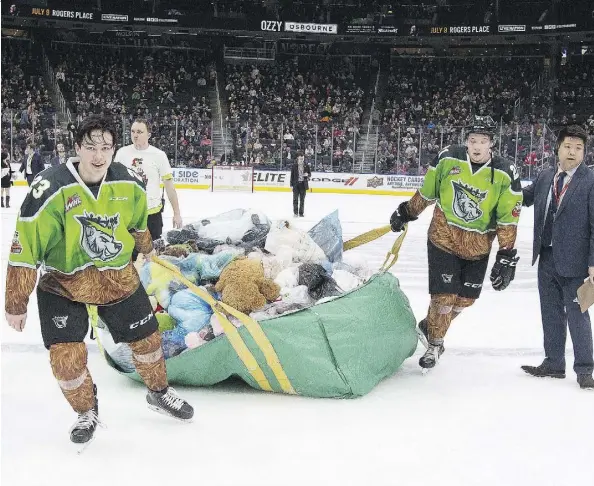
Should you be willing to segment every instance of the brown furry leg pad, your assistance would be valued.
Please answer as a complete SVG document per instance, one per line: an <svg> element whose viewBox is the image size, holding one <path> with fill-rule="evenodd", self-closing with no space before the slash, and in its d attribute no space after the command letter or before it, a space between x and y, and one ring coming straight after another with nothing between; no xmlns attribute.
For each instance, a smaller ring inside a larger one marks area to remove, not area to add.
<svg viewBox="0 0 594 486"><path fill-rule="evenodd" d="M437 294L431 296L428 318L428 333L430 341L438 340L442 340L445 336L450 325L452 317L452 310L457 297L455 294Z"/></svg>
<svg viewBox="0 0 594 486"><path fill-rule="evenodd" d="M142 378L147 387L151 390L156 391L164 390L168 385L166 371L165 361L161 346L162 344L160 333L157 331L147 337L135 342L129 343L133 353L133 359L137 372Z"/></svg>
<svg viewBox="0 0 594 486"><path fill-rule="evenodd" d="M456 300L453 306L452 313L452 320L456 318L464 309L471 306L476 300L471 298L457 296Z"/></svg>
<svg viewBox="0 0 594 486"><path fill-rule="evenodd" d="M76 413L83 413L91 409L95 406L95 398L93 390L93 382L90 374L87 368L87 349L85 343L61 343L50 346L50 362L53 373L65 397Z"/></svg>

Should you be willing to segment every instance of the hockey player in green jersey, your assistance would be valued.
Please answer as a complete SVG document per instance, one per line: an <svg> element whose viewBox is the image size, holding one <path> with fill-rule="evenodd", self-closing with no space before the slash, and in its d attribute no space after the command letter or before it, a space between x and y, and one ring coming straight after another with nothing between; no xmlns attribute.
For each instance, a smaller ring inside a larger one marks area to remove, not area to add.
<svg viewBox="0 0 594 486"><path fill-rule="evenodd" d="M129 343L136 369L149 389L146 398L150 408L180 419L190 419L194 409L168 386L165 363L158 326L149 300L131 260L133 248L149 256L153 251L152 239L147 229L147 201L144 184L137 174L118 163L112 163L116 136L115 126L105 117L92 115L81 123L74 143L79 160L46 169L35 178L18 214L17 225L10 251L6 285L6 317L10 326L21 332L25 326L29 296L35 288L38 267L43 264L43 271L37 286L38 309L44 346L49 350L51 368L65 397L79 417L69 433L73 442L86 443L92 438L99 421L96 388L87 367L87 349L84 342L88 329L87 304L97 305L99 315L108 327L115 341Z"/></svg>
<svg viewBox="0 0 594 486"><path fill-rule="evenodd" d="M422 186L409 201L401 203L389 221L394 232L402 231L406 223L416 220L421 212L432 204L436 205L428 233L428 259L430 303L427 316L419 324L419 336L427 348L419 363L422 368L433 368L444 350L444 339L452 320L479 298L493 241L497 235L499 247L490 277L494 290L504 290L514 278L518 258L514 248L522 202L521 183L514 165L500 157L492 154L494 126L490 118L476 117L472 126L468 127L466 146L450 146L441 151L429 167Z"/></svg>

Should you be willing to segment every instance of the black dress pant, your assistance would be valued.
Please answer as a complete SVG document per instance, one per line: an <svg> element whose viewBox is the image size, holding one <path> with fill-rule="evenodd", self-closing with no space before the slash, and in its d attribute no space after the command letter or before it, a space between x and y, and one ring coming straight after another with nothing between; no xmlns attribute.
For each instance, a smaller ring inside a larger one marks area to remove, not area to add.
<svg viewBox="0 0 594 486"><path fill-rule="evenodd" d="M293 211L295 215L304 216L304 205L305 197L306 193L305 182L297 182L293 187Z"/></svg>

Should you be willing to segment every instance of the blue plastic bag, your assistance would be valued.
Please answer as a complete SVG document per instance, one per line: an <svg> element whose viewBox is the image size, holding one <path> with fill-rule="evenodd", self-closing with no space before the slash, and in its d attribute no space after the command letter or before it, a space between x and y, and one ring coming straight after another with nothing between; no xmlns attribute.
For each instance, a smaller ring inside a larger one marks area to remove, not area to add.
<svg viewBox="0 0 594 486"><path fill-rule="evenodd" d="M337 209L321 220L313 227L309 230L308 234L314 241L324 252L329 261L333 263L342 260L343 240L342 230Z"/></svg>
<svg viewBox="0 0 594 486"><path fill-rule="evenodd" d="M203 300L190 290L186 289L176 293L172 296L168 311L169 315L175 319L178 324L178 329L185 334L191 332L198 331L208 324L213 313L211 307Z"/></svg>

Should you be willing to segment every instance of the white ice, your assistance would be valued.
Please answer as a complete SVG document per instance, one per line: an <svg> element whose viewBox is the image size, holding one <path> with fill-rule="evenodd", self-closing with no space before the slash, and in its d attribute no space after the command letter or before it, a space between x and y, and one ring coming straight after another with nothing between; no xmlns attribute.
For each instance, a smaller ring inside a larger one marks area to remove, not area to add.
<svg viewBox="0 0 594 486"><path fill-rule="evenodd" d="M96 439L80 457L69 440L68 431L75 417L54 380L41 340L35 298L31 298L26 329L20 334L1 324L2 358L1 420L2 485L12 486L176 484L224 485L406 485L555 486L593 484L594 394L579 389L572 368L571 342L568 338L566 380L536 379L522 373L521 364L539 364L543 356L536 268L530 266L533 213L531 209L522 213L518 244L520 259L515 281L505 292L494 292L487 282L480 300L454 322L446 339L447 350L437 368L422 377L417 363L422 347L393 375L366 396L355 400L312 399L264 393L236 384L177 390L196 407L194 422L182 424L147 410L143 387L112 371L99 355L94 342L89 342L89 367L98 386L101 416L108 428L98 430ZM294 222L305 230L334 209L339 210L346 239L386 223L401 198L386 196L307 194L305 218ZM290 193L241 194L178 190L185 222L235 208L258 208L273 218L293 218ZM424 318L428 306L426 252L426 235L432 212L430 208L411 226L394 271L409 298L417 319ZM26 188L13 188L12 209L2 209L2 281L5 282L6 262L18 207ZM392 233L354 251L365 257L372 266L379 267L395 237ZM166 230L172 226L170 206L165 212Z"/></svg>

